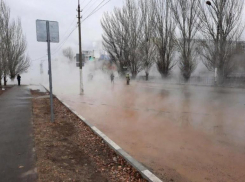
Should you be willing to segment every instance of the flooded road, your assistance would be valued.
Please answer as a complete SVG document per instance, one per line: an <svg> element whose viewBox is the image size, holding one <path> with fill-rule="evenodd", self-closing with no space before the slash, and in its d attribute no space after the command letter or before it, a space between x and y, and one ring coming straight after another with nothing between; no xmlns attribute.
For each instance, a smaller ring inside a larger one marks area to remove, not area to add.
<svg viewBox="0 0 245 182"><path fill-rule="evenodd" d="M124 82L117 81L113 87L109 82L91 83L85 84L85 94L81 96L77 92L79 89L73 85L66 85L65 89L62 85L54 84L54 92L75 110L97 127L117 143L131 155L150 169L160 178L167 181L174 181L179 182L190 181L207 182L205 181L224 182L245 181L245 91L241 89L231 89L204 87L168 85L134 82L129 86L124 85Z"/></svg>

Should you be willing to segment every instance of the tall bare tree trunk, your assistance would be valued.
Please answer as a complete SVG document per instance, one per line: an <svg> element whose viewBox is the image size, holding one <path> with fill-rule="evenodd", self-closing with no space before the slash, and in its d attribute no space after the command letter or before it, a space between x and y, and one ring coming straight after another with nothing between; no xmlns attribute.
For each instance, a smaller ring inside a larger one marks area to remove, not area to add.
<svg viewBox="0 0 245 182"><path fill-rule="evenodd" d="M125 72L130 71L133 78L144 68L142 62L142 56L140 52L140 46L142 42L142 20L143 22L138 4L136 0L126 0L126 4L121 8L116 8L112 14L106 13L101 21L102 27L104 31L103 38L103 46L110 56L112 62L114 62L118 67L121 75L125 73Z"/></svg>
<svg viewBox="0 0 245 182"><path fill-rule="evenodd" d="M166 0L157 0L155 4L156 14L155 22L156 26L156 33L155 44L157 48L156 51L157 56L157 60L156 61L158 70L162 77L163 78L167 78L165 77L169 76L170 72L177 63L177 61L173 60L175 51L176 40L175 33L176 23L173 18L172 13L170 9L170 1Z"/></svg>
<svg viewBox="0 0 245 182"><path fill-rule="evenodd" d="M148 80L150 70L152 66L156 61L157 56L156 55L156 46L154 43L154 38L156 35L156 24L155 20L156 14L156 4L155 0L141 0L140 3L140 7L142 19L142 36L140 45L140 49L141 59L146 76L146 80Z"/></svg>
<svg viewBox="0 0 245 182"><path fill-rule="evenodd" d="M4 79L4 86L7 86L7 76L5 74Z"/></svg>
<svg viewBox="0 0 245 182"><path fill-rule="evenodd" d="M195 41L198 30L200 29L201 23L199 20L199 10L198 6L199 4L199 0L172 0L171 3L171 10L173 11L173 15L178 27L178 32L180 33L180 37L177 41L178 50L180 54L180 68L182 75L186 81L188 81L191 75L196 68L197 63L196 60L198 53L197 55L196 46L197 46L196 41Z"/></svg>

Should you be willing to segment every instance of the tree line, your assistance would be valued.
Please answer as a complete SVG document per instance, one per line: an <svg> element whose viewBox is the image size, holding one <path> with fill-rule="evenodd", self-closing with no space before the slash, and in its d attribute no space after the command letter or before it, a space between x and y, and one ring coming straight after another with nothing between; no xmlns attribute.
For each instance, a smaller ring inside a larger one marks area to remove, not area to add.
<svg viewBox="0 0 245 182"><path fill-rule="evenodd" d="M101 22L102 27L104 31L103 36L103 46L108 53L111 59L117 66L120 74L124 75L126 71L131 71L132 77L136 77L139 72L144 71L148 80L150 67L155 63L159 72L163 78L168 77L175 66L178 66L184 79L188 81L197 66L198 60L202 61L209 71L217 71L219 83L236 68L236 64L235 57L238 52L238 48L240 44L241 35L244 29L244 24L242 20L242 13L244 0L212 0L210 1L198 0L127 0L122 8L115 8L112 13L105 13Z"/></svg>
<svg viewBox="0 0 245 182"><path fill-rule="evenodd" d="M7 77L8 77L13 80L17 75L27 71L30 65L30 63L28 55L26 54L27 44L25 36L24 37L21 24L21 20L19 18L15 20L11 19L10 9L6 4L5 2L1 0L0 3L0 86L2 83L2 78L4 81L4 85L8 84L7 83Z"/></svg>

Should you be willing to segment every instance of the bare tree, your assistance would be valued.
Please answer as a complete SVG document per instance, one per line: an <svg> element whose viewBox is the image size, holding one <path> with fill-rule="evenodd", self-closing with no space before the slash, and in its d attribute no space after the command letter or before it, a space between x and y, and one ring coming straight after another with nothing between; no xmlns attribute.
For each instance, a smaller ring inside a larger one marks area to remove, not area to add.
<svg viewBox="0 0 245 182"><path fill-rule="evenodd" d="M103 43L104 47L109 54L112 60L115 64L119 66L119 70L123 75L125 66L131 73L133 78L137 77L136 76L143 68L141 57L140 47L141 43L142 35L142 20L138 4L135 0L126 0L126 3L122 9L115 9L112 14L105 14L103 19L101 23L104 30Z"/></svg>
<svg viewBox="0 0 245 182"><path fill-rule="evenodd" d="M125 6L122 10L122 11L124 15L123 23L126 34L126 36L128 44L128 49L127 62L133 78L135 78L139 72L143 70L144 68L142 62L141 47L140 47L142 40L143 36L142 34L143 22L145 21L140 12L140 10L137 1L133 0L127 0Z"/></svg>
<svg viewBox="0 0 245 182"><path fill-rule="evenodd" d="M7 76L9 72L8 67L8 54L7 50L8 48L7 37L9 36L10 18L10 10L6 5L4 1L1 1L0 7L0 11L1 31L0 38L1 36L1 43L0 41L1 47L0 51L1 53L1 77L5 78L4 79L4 84L6 87L7 81Z"/></svg>
<svg viewBox="0 0 245 182"><path fill-rule="evenodd" d="M170 8L170 1L166 0L157 0L155 4L156 14L155 20L156 22L156 35L155 42L157 49L157 67L159 72L163 78L168 76L173 67L176 65L177 61L174 61L173 58L175 50L176 39L175 32L176 25L174 20L173 20Z"/></svg>
<svg viewBox="0 0 245 182"><path fill-rule="evenodd" d="M17 74L20 74L24 72L28 69L30 65L29 58L26 54L26 45L27 45L25 37L24 35L23 35L20 18L16 21L11 21L10 18L10 10L7 6L4 1L1 1L0 11L1 31L0 39L1 39L0 47L1 47L0 53L1 57L0 59L1 65L2 75L4 78L4 85L6 85L7 81L7 76L8 76L12 79L14 79Z"/></svg>
<svg viewBox="0 0 245 182"><path fill-rule="evenodd" d="M125 75L125 69L123 68L127 67L127 62L125 58L125 55L127 51L127 49L126 44L127 46L126 40L127 40L123 25L121 21L122 18L120 9L116 8L115 8L113 14L105 13L103 18L101 22L102 27L104 31L104 34L102 35L103 39L103 45L105 49L108 53L112 62L114 62L117 66L118 70L121 75Z"/></svg>
<svg viewBox="0 0 245 182"><path fill-rule="evenodd" d="M211 0L199 4L200 9L201 11L200 15L200 19L203 23L203 27L201 30L202 35L207 41L201 41L202 50L201 52L204 63L209 70L214 71L217 67L218 82L222 84L224 77L231 73L234 69L236 65L233 58L236 52L238 42L244 29L244 25L242 22L242 12L244 5L244 0Z"/></svg>
<svg viewBox="0 0 245 182"><path fill-rule="evenodd" d="M199 29L201 25L201 23L198 16L200 12L198 7L199 3L199 0L172 0L171 3L171 9L173 13L173 16L178 27L177 33L180 34L180 38L177 39L177 47L180 54L180 68L182 75L186 81L188 81L192 73L195 69L197 64L196 59L198 55L196 48L197 43L196 42L196 37Z"/></svg>
<svg viewBox="0 0 245 182"><path fill-rule="evenodd" d="M74 54L72 49L73 48L69 47L65 49L63 49L63 55L67 58L68 58L71 63L74 57Z"/></svg>
<svg viewBox="0 0 245 182"><path fill-rule="evenodd" d="M9 42L10 43L8 51L8 65L9 75L11 79L14 79L16 76L17 75L27 71L30 65L29 55L26 55L27 44L25 36L23 35L21 23L20 19L16 20L18 21L13 22L13 23L10 29L10 34L11 34Z"/></svg>
<svg viewBox="0 0 245 182"><path fill-rule="evenodd" d="M140 49L141 58L143 66L146 76L146 80L148 80L150 68L152 67L153 63L155 63L156 59L156 47L154 43L155 29L156 28L155 23L155 14L156 8L155 10L156 5L154 4L156 4L154 0L141 0L140 3L141 16L143 20L142 23L143 27L142 28L142 35Z"/></svg>

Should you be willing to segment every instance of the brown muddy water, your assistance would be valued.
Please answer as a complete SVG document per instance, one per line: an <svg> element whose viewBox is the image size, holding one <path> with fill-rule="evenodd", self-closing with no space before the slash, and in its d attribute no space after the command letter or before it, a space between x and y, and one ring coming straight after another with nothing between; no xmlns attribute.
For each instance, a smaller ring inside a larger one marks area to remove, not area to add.
<svg viewBox="0 0 245 182"><path fill-rule="evenodd" d="M85 94L81 96L77 93L78 88L73 85L64 86L56 84L54 86L54 92L64 100L69 105L80 114L101 130L130 154L158 175L161 179L169 181L196 181L204 182L208 181L223 182L245 181L245 91L241 89L231 89L205 87L167 85L154 84L134 82L129 86L124 85L124 82L118 82L113 86L109 82L91 83L85 84Z"/></svg>

